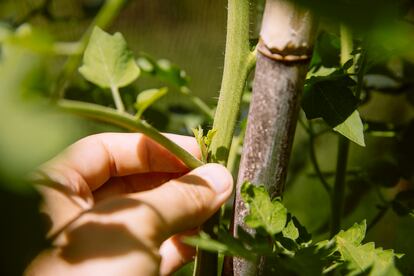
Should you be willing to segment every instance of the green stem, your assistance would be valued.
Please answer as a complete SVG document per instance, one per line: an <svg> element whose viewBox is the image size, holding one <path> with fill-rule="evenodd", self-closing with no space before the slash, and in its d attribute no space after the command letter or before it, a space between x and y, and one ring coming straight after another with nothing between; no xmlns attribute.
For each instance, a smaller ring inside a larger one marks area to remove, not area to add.
<svg viewBox="0 0 414 276"><path fill-rule="evenodd" d="M312 123L310 120L308 129L310 144L310 154L311 162L318 177L319 178L322 185L326 191L330 196L331 193L331 189L328 182L326 180L321 170L318 162L317 159L315 147L315 135Z"/></svg>
<svg viewBox="0 0 414 276"><path fill-rule="evenodd" d="M58 77L56 82L53 88L51 97L53 101L57 101L59 99L64 97L64 93L67 86L77 69L81 61L82 57L81 55L86 47L91 33L94 26L98 26L104 29L112 22L119 13L126 0L107 0L84 34L80 40L76 50L74 55L71 56L67 59L62 71Z"/></svg>
<svg viewBox="0 0 414 276"><path fill-rule="evenodd" d="M242 142L244 138L244 132L243 132L233 138L230 149L227 164L227 168L233 175L236 165L237 158L239 154L239 149Z"/></svg>
<svg viewBox="0 0 414 276"><path fill-rule="evenodd" d="M119 111L117 112L123 113L125 112L125 108L120 95L119 90L117 86L111 86L111 90L113 99L117 110Z"/></svg>
<svg viewBox="0 0 414 276"><path fill-rule="evenodd" d="M360 100L360 98L363 86L363 79L365 72L367 62L367 58L366 56L367 54L365 49L362 49L361 55L359 59L360 59L360 61L357 76L357 85L355 93L356 98L359 100Z"/></svg>
<svg viewBox="0 0 414 276"><path fill-rule="evenodd" d="M217 132L213 140L211 147L214 161L219 161L225 165L228 153L237 121L242 95L248 75L254 64L255 58L255 54L250 51L249 46L249 0L228 0L228 14L226 46L223 76L218 103L215 115L213 127Z"/></svg>
<svg viewBox="0 0 414 276"><path fill-rule="evenodd" d="M158 143L167 149L179 159L188 167L191 169L201 166L203 163L159 132L149 124L142 120L138 120L133 116L124 112L122 113L114 109L94 104L83 102L67 100L59 100L57 104L59 108L65 111L88 118L112 124L133 132L138 132L142 133Z"/></svg>
<svg viewBox="0 0 414 276"><path fill-rule="evenodd" d="M345 199L345 186L347 165L349 149L349 140L343 136L338 136L338 151L336 169L336 174L334 186L331 203L331 209L332 207L331 216L331 227L330 232L331 238L338 233L341 227L341 222L343 214L344 205ZM341 25L340 29L341 39L341 63L342 65L352 58L351 54L353 50L353 43L351 31L345 26ZM348 71L354 70L354 65Z"/></svg>
<svg viewBox="0 0 414 276"><path fill-rule="evenodd" d="M330 233L332 237L338 233L341 227L341 222L343 213L345 198L345 185L347 164L348 158L349 144L349 140L343 136L339 136L338 147L338 152L336 170L336 174L333 192L331 203L332 207L331 229Z"/></svg>
<svg viewBox="0 0 414 276"><path fill-rule="evenodd" d="M341 25L340 28L340 40L341 46L340 61L342 65L343 65L352 58L351 52L352 54L353 50L353 40L351 30L347 27L345 25ZM349 71L353 70L354 66L354 64L349 70Z"/></svg>
<svg viewBox="0 0 414 276"><path fill-rule="evenodd" d="M249 46L249 0L228 0L227 32L223 75L218 104L215 114L213 126L217 131L210 148L211 152L211 161L226 164L239 112L243 92L248 75L255 63L255 53L250 51ZM217 275L218 267L218 258L217 254L199 250L197 253L194 275L201 276ZM208 234L213 238L216 238L214 230L219 221L219 213L217 213L203 225L202 230Z"/></svg>

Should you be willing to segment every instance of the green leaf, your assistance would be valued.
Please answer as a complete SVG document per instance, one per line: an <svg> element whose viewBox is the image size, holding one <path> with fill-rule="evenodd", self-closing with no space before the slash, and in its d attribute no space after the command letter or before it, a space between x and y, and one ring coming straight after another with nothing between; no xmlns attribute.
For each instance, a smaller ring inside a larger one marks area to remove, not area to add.
<svg viewBox="0 0 414 276"><path fill-rule="evenodd" d="M202 161L207 163L208 148L204 141L204 130L200 127L202 126L198 126L198 128L192 128L192 131L195 137L200 149L202 157Z"/></svg>
<svg viewBox="0 0 414 276"><path fill-rule="evenodd" d="M393 275L400 275L394 264L394 256L396 256L392 250L384 250L381 248L375 248L375 244L372 242L361 245L361 243L364 238L366 230L366 223L364 220L361 224L356 224L346 231L342 231L335 236L335 239L338 250L349 271L348 275L358 275L362 273L369 273L369 275L391 275L390 272Z"/></svg>
<svg viewBox="0 0 414 276"><path fill-rule="evenodd" d="M366 222L365 220L360 223L361 224L356 223L350 228L349 229L345 231L343 230L339 232L336 236L337 237L344 239L351 243L355 245L360 245L363 240L365 236L366 230Z"/></svg>
<svg viewBox="0 0 414 276"><path fill-rule="evenodd" d="M242 242L231 235L225 230L221 229L219 232L220 241L215 240L211 238L207 233L202 232L197 236L185 237L183 241L187 244L200 248L207 251L221 253L230 256L236 256L246 258L244 259L254 260L256 257L255 253L246 248Z"/></svg>
<svg viewBox="0 0 414 276"><path fill-rule="evenodd" d="M351 87L355 85L355 82L341 70L337 70L329 75L325 76L312 77L306 81L302 103L302 107L308 119L318 118L322 117L331 127L335 127L345 121L356 109L358 101L352 92Z"/></svg>
<svg viewBox="0 0 414 276"><path fill-rule="evenodd" d="M299 236L299 231L296 227L293 221L294 220L290 220L286 226L282 231L283 236L292 240L296 240Z"/></svg>
<svg viewBox="0 0 414 276"><path fill-rule="evenodd" d="M281 232L284 228L286 224L287 216L287 210L282 204L279 200L273 200L272 202L268 193L263 186L257 187L253 185L248 182L244 182L241 188L241 194L244 201L247 205L249 209L249 214L245 218L245 222L249 227L256 228L263 228L268 234L273 235Z"/></svg>
<svg viewBox="0 0 414 276"><path fill-rule="evenodd" d="M118 33L111 35L105 32L96 26L93 31L88 45L85 51L83 59L83 65L79 68L79 72L89 81L103 88L123 87L128 85L136 79L140 75L140 70L135 61L132 52L127 48L127 44L122 34Z"/></svg>
<svg viewBox="0 0 414 276"><path fill-rule="evenodd" d="M358 111L356 109L346 120L335 127L333 129L347 138L357 144L365 148L364 133L363 124Z"/></svg>
<svg viewBox="0 0 414 276"><path fill-rule="evenodd" d="M163 88L157 89L151 89L143 91L138 94L135 106L137 110L137 117L140 118L143 112L150 106L159 99L164 96L168 92L168 88L164 87Z"/></svg>
<svg viewBox="0 0 414 276"><path fill-rule="evenodd" d="M187 244L192 246L196 246L204 250L215 252L223 253L228 251L228 246L223 243L222 243L211 238L208 234L204 232L200 232L198 236L189 236L184 238L183 241Z"/></svg>
<svg viewBox="0 0 414 276"><path fill-rule="evenodd" d="M193 128L192 127L192 131L200 148L200 149L202 156L202 160L205 164L208 160L208 158L210 145L215 134L216 134L216 130L212 129L207 132L206 136L204 136L204 130L199 125L197 129Z"/></svg>
<svg viewBox="0 0 414 276"><path fill-rule="evenodd" d="M208 148L211 144L212 140L215 135L217 131L216 129L211 129L211 131L210 129L204 139L204 141Z"/></svg>

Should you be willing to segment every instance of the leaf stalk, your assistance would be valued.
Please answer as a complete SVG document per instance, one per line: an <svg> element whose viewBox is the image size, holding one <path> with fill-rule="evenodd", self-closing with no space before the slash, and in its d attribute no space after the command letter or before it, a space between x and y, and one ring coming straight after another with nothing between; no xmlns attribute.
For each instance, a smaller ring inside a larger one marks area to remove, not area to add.
<svg viewBox="0 0 414 276"><path fill-rule="evenodd" d="M194 169L204 164L185 150L169 139L167 138L146 122L142 120L138 120L133 116L125 112L120 112L114 109L95 104L77 101L67 100L61 100L56 104L59 108L67 112L103 122L112 124L133 132L139 132L147 136L167 149L185 164L188 168Z"/></svg>
<svg viewBox="0 0 414 276"><path fill-rule="evenodd" d="M349 152L350 141L344 136L340 135L338 138L338 151L336 169L336 173L332 197L331 202L331 221L330 236L332 237L336 235L340 230L344 207L345 199L345 190L346 176L347 164ZM350 30L345 26L341 25L340 29L341 43L341 58L340 56L341 64L343 65L352 58L353 45L352 34ZM347 71L350 73L354 73L354 65Z"/></svg>
<svg viewBox="0 0 414 276"><path fill-rule="evenodd" d="M117 112L124 113L125 111L125 107L123 103L122 99L120 95L119 90L117 86L113 85L112 87L111 85L111 91L112 95L116 108L119 111Z"/></svg>

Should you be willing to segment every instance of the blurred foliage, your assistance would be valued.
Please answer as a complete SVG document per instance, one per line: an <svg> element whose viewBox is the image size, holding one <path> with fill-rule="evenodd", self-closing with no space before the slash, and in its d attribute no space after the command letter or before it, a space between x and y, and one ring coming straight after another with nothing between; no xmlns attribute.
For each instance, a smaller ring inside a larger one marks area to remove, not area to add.
<svg viewBox="0 0 414 276"><path fill-rule="evenodd" d="M330 75L339 69L340 39L338 35L338 22L348 24L355 32L355 56L359 57L362 48L366 49L367 61L360 102L340 100L336 105L342 113L340 119L332 121L331 113L336 112L318 100L318 104L328 110L318 109L312 117L304 104L307 117L313 118L314 136L310 139L307 120L300 114L304 124L297 129L283 204L312 233L315 242L326 239L329 225L329 196L314 168L309 149L314 146L321 171L330 188L335 172L337 134L331 128L344 120L358 107L364 128L366 148L351 145L348 169L344 228L350 228L357 221L367 220L367 240L405 254L404 258L396 260L396 265L404 275L414 274L413 200L414 166L414 19L413 1L403 0L394 1L354 0L331 1L327 0L312 1L296 0L301 5L311 8L320 18L321 26L311 65L313 91L305 91L305 98L321 97L316 88L325 87L333 98L350 96L354 88L351 84L344 86ZM53 90L58 75L67 57L78 55L78 39L102 6L103 0L54 1L48 0L2 0L0 4L0 203L4 211L0 219L8 225L2 228L1 236L2 254L1 275L20 275L24 265L45 245L40 215L36 212L40 199L23 178L34 168L80 137L103 131L121 131L115 127L79 119L62 114L53 108L47 97ZM110 29L122 32L137 57L136 61L142 74L136 82L119 90L126 108L132 114L137 112L137 98L148 89L168 87L170 92L143 110L142 117L161 131L191 135L191 129L200 126L207 130L211 123L205 113L201 112L188 95L199 96L209 104L213 102L219 87L225 37L225 1L153 0L149 1L130 1ZM66 98L114 107L110 91L95 86L76 74L66 91ZM252 42L256 42L264 0L252 1ZM243 100L240 122L246 117L252 88L248 85ZM298 265L315 252L300 251L292 264ZM293 239L296 235L295 222L288 217L290 227L283 234ZM320 269L320 263L315 261L313 268ZM341 79L356 77L342 74ZM237 164L233 173L237 176Z"/></svg>

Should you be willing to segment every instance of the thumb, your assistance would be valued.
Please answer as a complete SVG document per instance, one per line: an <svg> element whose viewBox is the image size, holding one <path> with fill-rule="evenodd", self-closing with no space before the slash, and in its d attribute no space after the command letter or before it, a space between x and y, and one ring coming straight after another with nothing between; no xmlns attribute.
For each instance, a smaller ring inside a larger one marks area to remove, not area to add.
<svg viewBox="0 0 414 276"><path fill-rule="evenodd" d="M142 203L140 207L147 206L140 213L142 217L138 217L140 229L146 228L149 232L149 237L158 246L165 240L174 234L197 227L204 222L218 210L223 203L231 196L233 180L231 175L226 168L218 164L208 164L194 170L179 178L170 181L155 189L145 192L134 194L130 196ZM147 227L142 227L145 223Z"/></svg>

